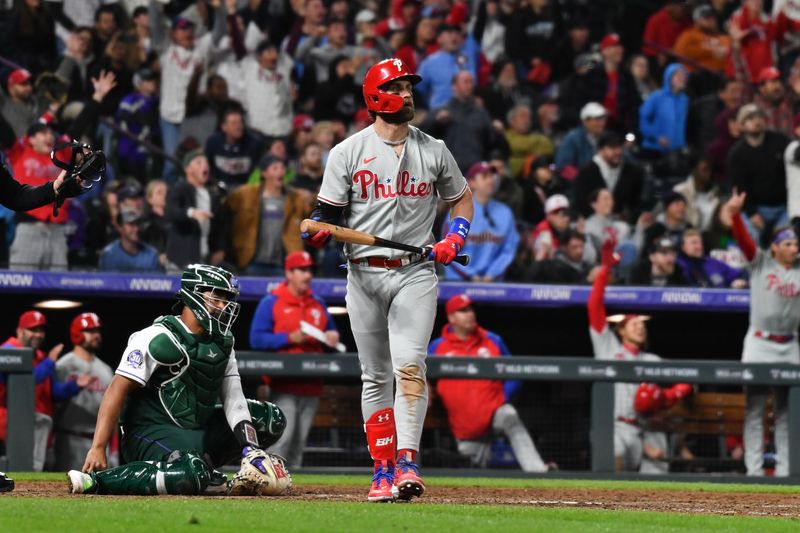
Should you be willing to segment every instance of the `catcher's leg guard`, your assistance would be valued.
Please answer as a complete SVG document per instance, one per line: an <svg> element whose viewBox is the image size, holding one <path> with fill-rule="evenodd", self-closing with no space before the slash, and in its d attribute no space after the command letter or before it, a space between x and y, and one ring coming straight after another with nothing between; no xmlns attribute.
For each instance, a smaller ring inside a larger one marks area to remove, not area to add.
<svg viewBox="0 0 800 533"><path fill-rule="evenodd" d="M247 402L253 425L256 430L260 446L265 449L278 441L285 431L287 423L286 418L280 408L276 405L270 402L265 402L248 399Z"/></svg>
<svg viewBox="0 0 800 533"><path fill-rule="evenodd" d="M396 431L393 409L383 409L374 413L364 425L369 451L375 463L374 473L370 490L368 494L368 500L373 502L390 501L396 497L394 481L395 468L394 464L396 453Z"/></svg>
<svg viewBox="0 0 800 533"><path fill-rule="evenodd" d="M195 495L203 493L211 480L211 470L198 452L175 450L163 461L136 461L91 475L97 484L97 493L102 494L127 495L154 495L158 494Z"/></svg>

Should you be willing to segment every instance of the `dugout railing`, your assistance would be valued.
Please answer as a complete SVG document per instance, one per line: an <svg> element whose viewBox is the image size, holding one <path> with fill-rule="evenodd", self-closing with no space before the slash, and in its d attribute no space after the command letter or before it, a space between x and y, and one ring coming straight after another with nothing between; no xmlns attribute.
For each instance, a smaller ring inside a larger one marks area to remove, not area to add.
<svg viewBox="0 0 800 533"><path fill-rule="evenodd" d="M730 385L740 386L757 385L789 387L788 408L790 444L789 473L791 477L800 477L800 459L800 366L772 364L745 364L734 362L691 360L652 362L605 361L591 358L514 356L509 358L444 357L427 359L428 378L491 379L512 379L526 381L552 381L591 382L591 471L600 474L613 472L614 382L639 383L645 381L665 384L679 382L719 386ZM34 388L30 350L6 350L0 350L0 372L7 374L8 411L7 470L31 470L32 462ZM289 355L248 351L237 352L240 375L252 377L266 375L278 377L316 377L358 380L361 371L356 354L323 354Z"/></svg>

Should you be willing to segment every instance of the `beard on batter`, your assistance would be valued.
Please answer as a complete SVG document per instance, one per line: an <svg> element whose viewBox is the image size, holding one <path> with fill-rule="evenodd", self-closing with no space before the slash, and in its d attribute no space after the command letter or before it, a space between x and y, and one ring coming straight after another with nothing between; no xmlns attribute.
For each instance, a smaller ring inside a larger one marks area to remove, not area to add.
<svg viewBox="0 0 800 533"><path fill-rule="evenodd" d="M413 103L408 104L404 104L402 108L396 112L392 113L381 113L380 116L385 122L392 124L401 124L409 122L414 118L415 112Z"/></svg>

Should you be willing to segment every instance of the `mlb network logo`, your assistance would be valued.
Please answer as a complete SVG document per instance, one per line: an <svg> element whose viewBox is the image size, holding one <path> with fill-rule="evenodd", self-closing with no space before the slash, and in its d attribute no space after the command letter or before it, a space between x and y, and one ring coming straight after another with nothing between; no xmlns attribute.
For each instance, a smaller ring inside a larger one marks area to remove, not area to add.
<svg viewBox="0 0 800 533"><path fill-rule="evenodd" d="M387 446L393 443L394 437L395 436L388 436L390 437L380 438L376 440L375 445L377 447L383 446Z"/></svg>

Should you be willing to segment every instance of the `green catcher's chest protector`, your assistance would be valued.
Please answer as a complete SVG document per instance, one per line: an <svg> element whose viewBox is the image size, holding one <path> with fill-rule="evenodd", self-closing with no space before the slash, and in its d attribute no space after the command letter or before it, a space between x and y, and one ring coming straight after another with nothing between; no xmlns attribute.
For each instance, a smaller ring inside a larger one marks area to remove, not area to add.
<svg viewBox="0 0 800 533"><path fill-rule="evenodd" d="M160 403L175 423L184 429L197 429L205 425L219 399L220 391L233 346L234 340L232 335L199 337L188 332L175 316L162 316L153 323L163 327L168 331L155 336L150 342L149 353L161 365L151 378L151 384L157 388Z"/></svg>

